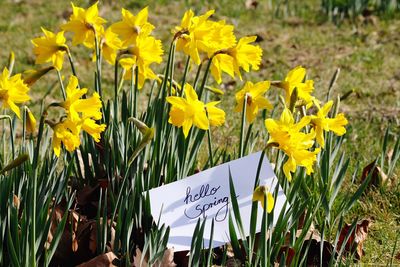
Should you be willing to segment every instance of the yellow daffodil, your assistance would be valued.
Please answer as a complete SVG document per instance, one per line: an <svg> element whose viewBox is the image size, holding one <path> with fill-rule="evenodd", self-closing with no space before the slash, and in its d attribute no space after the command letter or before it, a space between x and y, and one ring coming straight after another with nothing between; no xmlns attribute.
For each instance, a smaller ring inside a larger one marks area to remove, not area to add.
<svg viewBox="0 0 400 267"><path fill-rule="evenodd" d="M233 78L235 77L234 64L234 58L229 55L224 53L219 53L221 54L216 54L212 59L211 68L210 66L211 73L217 83L220 84L222 81L222 72L224 72L231 76Z"/></svg>
<svg viewBox="0 0 400 267"><path fill-rule="evenodd" d="M220 101L214 101L206 104L205 103L205 108L207 116L210 126L222 126L225 121L225 112L221 109L216 107L216 105L220 103Z"/></svg>
<svg viewBox="0 0 400 267"><path fill-rule="evenodd" d="M224 20L216 22L212 21L205 21L205 25L208 30L207 34L204 35L202 40L199 40L197 45L200 50L207 53L209 58L219 51L228 49L236 45L236 38L234 34L234 26L227 24Z"/></svg>
<svg viewBox="0 0 400 267"><path fill-rule="evenodd" d="M80 131L82 130L86 132L94 138L95 142L99 142L100 140L101 133L105 130L106 126L105 124L97 124L96 121L90 118L85 118L73 121L68 118L63 121L57 124L53 128L53 149L56 156L60 155L61 148L61 144L63 144L67 151L71 152L80 146Z"/></svg>
<svg viewBox="0 0 400 267"><path fill-rule="evenodd" d="M259 186L258 186L253 193L252 201L254 202L256 201L260 201L261 205L264 208L262 209L266 209L267 213L269 213L273 210L274 204L274 199L273 195L269 192L269 188L267 186L263 185ZM266 199L267 205L265 205L264 201L264 197Z"/></svg>
<svg viewBox="0 0 400 267"><path fill-rule="evenodd" d="M142 87L146 79L158 79L156 74L151 70L150 66L153 62L158 64L162 62L162 57L163 53L161 41L156 39L151 36L144 36L140 35L136 40L136 44L128 49L129 57L125 57L120 59L119 61L121 65L126 71L124 78L127 79L131 79L132 75L132 71L137 65L138 69L138 82L139 88L143 88Z"/></svg>
<svg viewBox="0 0 400 267"><path fill-rule="evenodd" d="M237 112L242 112L245 97L247 94L246 109L246 119L249 123L253 122L257 115L259 110L268 109L272 109L272 105L264 96L265 92L270 88L270 81L264 81L254 84L248 80L243 88L238 92L237 92L235 96L237 104L235 110Z"/></svg>
<svg viewBox="0 0 400 267"><path fill-rule="evenodd" d="M92 118L98 120L102 118L102 114L100 110L102 106L99 94L95 92L92 97L84 99L80 98L87 93L88 89L86 88L78 88L78 79L74 76L70 76L69 83L66 89L66 100L62 104L65 109L68 116L73 122L80 121L81 117L86 118Z"/></svg>
<svg viewBox="0 0 400 267"><path fill-rule="evenodd" d="M56 124L53 128L53 149L56 156L59 157L61 150L61 144L63 144L67 151L71 152L75 150L80 144L79 130L80 131L78 124L67 119L60 123Z"/></svg>
<svg viewBox="0 0 400 267"><path fill-rule="evenodd" d="M96 121L90 118L83 118L80 122L82 129L83 130L91 136L92 136L96 143L100 141L101 133L106 129L106 125L104 124L97 124Z"/></svg>
<svg viewBox="0 0 400 267"><path fill-rule="evenodd" d="M101 45L101 49L102 55L107 62L112 65L116 64L115 63L116 58L118 50L122 49L122 43L117 34L115 34L109 27L102 35L100 43ZM93 59L95 60L95 53Z"/></svg>
<svg viewBox="0 0 400 267"><path fill-rule="evenodd" d="M236 43L236 38L233 32L234 27L231 25L227 25L224 21L214 22L207 19L214 13L213 9L200 16L194 16L193 10L190 10L185 13L180 26L176 27L174 32L177 39L176 46L177 51L181 51L190 56L193 61L198 65L201 63L200 52L204 52L210 57L216 52L222 49L227 49L234 46Z"/></svg>
<svg viewBox="0 0 400 267"><path fill-rule="evenodd" d="M9 108L16 114L18 118L21 118L21 115L19 107L16 104L25 102L31 100L28 94L29 88L24 82L21 78L21 74L17 74L11 77L9 72L7 68L4 68L2 73L0 76L0 107Z"/></svg>
<svg viewBox="0 0 400 267"><path fill-rule="evenodd" d="M304 133L300 131L310 122L311 118L307 116L303 117L298 123L295 123L293 116L289 110L290 109L285 108L279 120L267 119L265 121L265 125L270 135L269 144L273 143L286 154L288 158L283 167L284 174L290 182L292 178L291 173L295 172L297 166L302 166L306 168L307 175L313 173L313 165L316 160L316 155L319 153L320 149L318 148L313 151L308 151L314 145L315 132L311 130L311 133Z"/></svg>
<svg viewBox="0 0 400 267"><path fill-rule="evenodd" d="M90 49L94 47L95 34L97 35L103 31L103 27L102 24L106 23L106 20L102 18L98 15L98 2L94 4L86 10L80 7L76 7L72 2L73 13L67 23L61 26L62 30L73 32L74 34L72 42L73 45L83 44Z"/></svg>
<svg viewBox="0 0 400 267"><path fill-rule="evenodd" d="M81 97L87 93L88 89L84 88L80 89L78 86L78 80L75 76L71 76L69 83L66 89L66 99L62 104L67 114L67 118L53 127L54 132L53 137L53 146L55 154L59 157L62 143L69 152L74 151L80 144L80 136L81 129L92 136L96 142L100 142L101 133L105 130L106 126L105 124L97 124L95 120L100 120L102 117L101 109L102 105L100 97L97 93L94 93L92 97L83 99Z"/></svg>
<svg viewBox="0 0 400 267"><path fill-rule="evenodd" d="M224 111L216 107L219 102L211 102L206 105L201 101L199 100L197 95L193 87L189 84L185 84L184 91L186 98L174 96L167 97L167 101L172 105L170 112L169 122L175 126L183 128L184 135L186 138L192 126L193 125L204 130L208 130L210 125L214 126L218 126L222 125L225 120L225 115Z"/></svg>
<svg viewBox="0 0 400 267"><path fill-rule="evenodd" d="M222 82L221 76L222 72L229 74L233 79L236 73L242 81L240 69L241 67L244 71L249 72L251 66L252 70L258 70L261 62L262 54L262 49L258 46L253 45L249 44L256 40L256 36L250 36L241 38L236 46L228 49L222 50L216 53L212 59L211 72L214 78L218 84Z"/></svg>
<svg viewBox="0 0 400 267"><path fill-rule="evenodd" d="M285 79L282 84L283 89L285 89L286 93L286 103L290 105L291 96L295 88L297 88L298 99L303 100L309 108L312 104L314 99L311 95L314 89L314 84L313 80L307 80L303 83L306 73L306 69L298 65L297 67L291 70L287 75Z"/></svg>
<svg viewBox="0 0 400 267"><path fill-rule="evenodd" d="M333 104L333 101L329 101L321 108L317 105L319 109L316 115L311 116L311 123L315 130L316 135L316 139L319 145L323 148L325 143L324 140L324 131L333 131L336 135L341 136L346 133L346 129L344 126L348 124L348 122L343 113L338 114L336 117L332 118L327 117L330 110Z"/></svg>
<svg viewBox="0 0 400 267"><path fill-rule="evenodd" d="M56 33L56 34L43 28L42 29L44 36L33 39L32 42L34 46L34 54L36 55L36 59L35 64L42 64L50 61L56 70L61 71L64 59L65 54L68 49L67 45L65 44L66 40L64 36L64 32L63 31Z"/></svg>
<svg viewBox="0 0 400 267"><path fill-rule="evenodd" d="M177 37L176 48L177 51L182 51L186 54L190 56L193 61L198 65L201 63L198 47L198 42L202 41L205 35L207 35L209 30L206 24L207 19L214 13L214 10L210 10L201 16L194 16L194 13L191 9L185 12L180 25L175 28L175 37Z"/></svg>
<svg viewBox="0 0 400 267"><path fill-rule="evenodd" d="M28 109L30 108L26 108L26 129L28 133L34 133L36 129L36 124L37 122L34 116L30 110Z"/></svg>
<svg viewBox="0 0 400 267"><path fill-rule="evenodd" d="M261 63L262 53L262 49L258 46L249 44L255 42L257 36L250 36L248 37L244 37L240 39L237 45L233 48L228 50L228 54L234 58L233 65L235 73L242 79L239 67L241 68L246 72L250 72L250 66L252 70L258 70Z"/></svg>
<svg viewBox="0 0 400 267"><path fill-rule="evenodd" d="M120 36L124 47L127 47L136 43L136 39L139 34L142 35L147 36L151 33L154 28L154 26L148 22L148 8L146 7L135 16L126 9L122 9L122 21L117 22L111 25L111 30Z"/></svg>

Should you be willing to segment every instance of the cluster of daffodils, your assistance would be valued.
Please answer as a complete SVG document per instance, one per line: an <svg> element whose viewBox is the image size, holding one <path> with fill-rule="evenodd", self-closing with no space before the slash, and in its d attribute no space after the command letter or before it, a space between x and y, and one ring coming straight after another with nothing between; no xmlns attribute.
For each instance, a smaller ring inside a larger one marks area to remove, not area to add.
<svg viewBox="0 0 400 267"><path fill-rule="evenodd" d="M102 59L114 66L118 76L118 67L122 66L122 78L131 80L138 89L142 88L147 80L160 80L161 75L157 75L152 68L153 63L161 64L163 52L161 41L151 35L155 27L148 20L148 11L146 7L135 15L123 8L121 20L105 28L107 21L99 15L97 3L86 9L72 5L72 15L58 33L42 28L44 35L32 40L37 64L51 64L43 69L34 71L23 80L20 74L12 76L6 67L0 77L0 103L2 107L9 108L20 118L20 110L17 104L31 100L27 93L31 84L51 70L57 71L64 98L63 102L50 105L64 108L63 116L56 122L46 120L53 130L53 145L55 154L59 156L63 147L71 153L81 145L81 132L86 132L98 143L106 128L102 112L103 102L100 88ZM191 84L186 81L175 90L170 90L166 95L166 101L169 105L169 123L183 130L184 138L190 138L190 130L194 126L200 129L209 131L211 126L220 126L224 124L226 115L222 109L217 107L219 101L208 102L202 93L207 81L207 73L210 72L216 83L221 83L223 72L234 78L243 79L241 71L259 70L262 57L262 49L253 43L257 40L255 36L248 36L238 39L234 33L234 26L222 21L212 21L213 9L198 17L190 9L184 15L179 26L174 28L170 56L176 52L183 52L188 58L188 63L198 67L198 75L203 65L205 74L201 86L197 79ZM289 72L282 81L245 82L244 87L235 94L236 112L242 113L242 124L254 124L261 110L272 110L273 104L266 98L266 94L274 85L281 93L282 112L279 119L267 118L264 124L270 136L267 144L284 152L287 157L282 169L289 182L298 166L305 168L307 174L311 174L318 154L325 146L324 133L331 131L339 136L345 134L347 121L343 114L331 115L332 101L323 104L312 94L314 90L314 81L306 79L306 69L299 66ZM69 46L64 34L69 32L72 36L72 46L82 45L90 49L96 64L96 91L89 96L89 90L80 87ZM270 212L273 206L273 198L267 187L261 186L255 190L253 201L259 201ZM65 90L61 73L65 57L69 60L72 72ZM162 78L171 84L176 83L171 76Z"/></svg>
<svg viewBox="0 0 400 267"><path fill-rule="evenodd" d="M261 62L262 50L259 46L250 44L256 41L257 36L242 37L238 42L234 32L234 26L228 24L223 20L215 22L208 19L214 14L214 10L209 11L200 16L195 16L193 11L189 10L184 15L181 22L181 25L176 27L174 31L177 51L182 51L189 56L195 64L200 65L205 60L209 60L211 73L218 84L222 82L222 71L234 78L236 74L242 80L240 69L249 72L251 68L257 71Z"/></svg>
<svg viewBox="0 0 400 267"><path fill-rule="evenodd" d="M101 63L103 57L110 65L119 64L124 68L124 78L129 79L137 74L138 88L142 87L146 79L157 79L156 75L150 68L151 63L161 63L163 52L161 42L150 35L155 27L147 21L148 9L143 9L135 16L126 9L122 9L122 20L111 25L107 29L103 26L108 22L98 15L98 2L86 9L72 5L72 14L68 22L61 26L62 31L55 33L42 28L44 36L39 37L32 40L36 57L36 64L51 63L51 67L58 71L60 75L66 53L73 68L73 62L69 47L66 43L65 32L73 33L72 46L83 45L93 51L93 60ZM65 101L59 105L64 108L66 116L62 117L58 123L48 121L54 130L53 145L55 154L59 157L62 143L66 150L72 152L80 146L80 132L83 130L93 137L96 142L100 142L101 134L107 126L100 123L103 116L101 111L102 103L99 93L95 92L92 97L87 98L88 89L79 87L77 76L72 76L64 93ZM29 100L27 97L16 100L22 102ZM44 75L48 71L40 73L36 72L36 76Z"/></svg>
<svg viewBox="0 0 400 267"><path fill-rule="evenodd" d="M53 138L53 145L55 154L59 157L61 149L61 143L63 143L66 149L71 152L80 146L80 132L82 130L89 134L96 142L100 142L100 134L105 130L106 126L105 124L98 124L96 121L102 120L102 114L101 110L102 104L99 94L95 92L91 98L81 98L87 93L88 89L86 88L79 88L78 84L78 80L75 76L71 76L69 83L66 89L66 100L60 104L64 109L66 116L61 119L61 121L53 126L54 133Z"/></svg>

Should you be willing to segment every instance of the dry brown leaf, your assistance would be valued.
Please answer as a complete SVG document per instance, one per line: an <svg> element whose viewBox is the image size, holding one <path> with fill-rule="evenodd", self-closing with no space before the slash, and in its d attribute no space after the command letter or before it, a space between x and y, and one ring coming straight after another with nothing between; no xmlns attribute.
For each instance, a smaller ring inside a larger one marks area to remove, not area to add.
<svg viewBox="0 0 400 267"><path fill-rule="evenodd" d="M17 197L14 193L13 197L13 201L14 207L18 210L20 205L20 201L18 197L18 195Z"/></svg>
<svg viewBox="0 0 400 267"><path fill-rule="evenodd" d="M61 221L64 214L64 213L63 209L59 206L57 206L54 208L54 212L52 215L50 226L50 230L48 234L47 239L44 245L44 246L48 250L53 239L54 234L56 231L57 227ZM49 216L52 213L51 208L48 212Z"/></svg>
<svg viewBox="0 0 400 267"><path fill-rule="evenodd" d="M174 249L172 248L168 249L166 249L163 255L163 257L160 264L161 267L174 267L178 265L174 263Z"/></svg>
<svg viewBox="0 0 400 267"><path fill-rule="evenodd" d="M148 265L148 263L145 257L144 257L142 261L142 253L140 249L138 248L136 248L136 255L134 257L133 267L147 267Z"/></svg>
<svg viewBox="0 0 400 267"><path fill-rule="evenodd" d="M72 251L75 252L78 250L78 239L77 241L75 232L72 232L71 238L72 240Z"/></svg>
<svg viewBox="0 0 400 267"><path fill-rule="evenodd" d="M242 262L240 260L233 258L229 258L228 260L227 258L226 265L228 267L238 267L242 266Z"/></svg>
<svg viewBox="0 0 400 267"><path fill-rule="evenodd" d="M72 230L75 231L77 230L78 225L80 218L80 214L78 213L74 210L72 210L69 215L70 219L70 222L72 226Z"/></svg>
<svg viewBox="0 0 400 267"><path fill-rule="evenodd" d="M282 246L284 247L281 247L278 253L277 259L279 260L283 257L285 258L285 262L286 266L290 266L293 259L295 255L296 254L294 249L290 247L286 246Z"/></svg>
<svg viewBox="0 0 400 267"><path fill-rule="evenodd" d="M340 233L337 249L339 252L344 244L345 246L344 250L345 254L351 254L355 252L355 257L359 261L364 254L363 247L363 243L366 239L368 235L368 229L370 224L370 220L365 219L359 222L358 222L355 229L351 234L345 245L344 243L347 235L351 229L351 225L347 224L344 226Z"/></svg>
<svg viewBox="0 0 400 267"><path fill-rule="evenodd" d="M246 0L245 5L247 9L256 9L259 3L257 2L259 1L253 0Z"/></svg>
<svg viewBox="0 0 400 267"><path fill-rule="evenodd" d="M90 267L94 266L99 267L113 267L118 265L114 265L113 262L116 259L118 259L114 253L113 252L109 252L104 254L103 254L96 257L87 262L81 264L76 267Z"/></svg>
<svg viewBox="0 0 400 267"><path fill-rule="evenodd" d="M386 183L388 179L387 175L382 171L380 167L375 165L375 162L372 162L364 168L361 177L361 182L365 182L364 181L368 176L371 172L372 172L369 184L368 186L374 185L372 186L378 187Z"/></svg>
<svg viewBox="0 0 400 267"><path fill-rule="evenodd" d="M93 222L90 226L89 246L90 251L93 253L95 253L97 248L97 226L96 222Z"/></svg>

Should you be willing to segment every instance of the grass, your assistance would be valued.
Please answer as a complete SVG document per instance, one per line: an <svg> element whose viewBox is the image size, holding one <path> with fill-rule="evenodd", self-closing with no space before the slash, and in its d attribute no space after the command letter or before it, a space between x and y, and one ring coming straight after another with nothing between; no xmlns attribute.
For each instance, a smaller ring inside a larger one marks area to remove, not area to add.
<svg viewBox="0 0 400 267"><path fill-rule="evenodd" d="M307 0L303 6L297 6L298 17L290 16L283 19L274 18L273 11L268 4L261 1L256 9L246 9L244 2L239 0L231 1L223 0L216 3L204 1L149 1L150 21L157 27L155 35L165 41L164 50L172 37L168 34L174 25L178 24L184 10L190 7L196 12L203 12L207 9L213 8L217 9L217 19L225 19L240 29L239 36L257 34L263 39L259 44L264 50L263 63L260 71L250 76L245 76L243 80L281 79L289 69L297 65L302 65L307 68L309 77L315 80L316 95L324 100L330 79L337 68L341 69L340 76L332 92L333 97L354 91L349 97L342 102L342 111L346 113L351 125L348 132L346 141L347 155L351 157L353 171L357 162L361 168L373 161L378 155L381 143L376 140L381 140L388 125L390 124L392 137L399 136L400 130L400 62L396 56L400 54L399 38L400 20L380 21L374 24L363 24L360 20L358 25L343 23L339 27L329 23L320 23L321 19L318 15L318 1ZM0 0L2 11L0 15L0 66L6 64L9 51L13 50L16 55L15 72L21 72L33 68L34 58L30 40L39 35L41 26L54 31L58 30L57 26L69 16L70 6L69 1L55 2L40 0L25 1L9 0ZM397 167L392 187L369 190L348 218L369 218L373 221L368 238L364 245L366 254L362 260L363 263L378 264L387 264L390 260L396 239L396 232L400 232L400 193L399 182L400 172ZM103 1L100 6L101 11L111 22L120 19L119 8L124 7L136 12L148 1L127 2ZM78 59L77 68L84 68L91 64L89 52L81 48L73 48L73 52ZM41 98L51 84L47 78L45 82L38 83L32 90L31 94L35 100ZM226 90L226 95L223 99L223 106L227 109L232 107L232 94L244 84L239 81L230 89ZM222 147L236 141L229 138L221 139L224 135L214 132L214 138ZM226 124L222 132L239 131L238 126L234 124ZM46 98L49 103L59 91L55 87ZM81 77L81 81L86 82L89 87L92 83L93 77ZM106 81L112 82L112 67L104 71L111 74ZM90 1L76 1L77 5L88 6ZM262 124L256 125L262 133ZM399 243L394 254L399 252ZM393 262L399 264L399 259Z"/></svg>

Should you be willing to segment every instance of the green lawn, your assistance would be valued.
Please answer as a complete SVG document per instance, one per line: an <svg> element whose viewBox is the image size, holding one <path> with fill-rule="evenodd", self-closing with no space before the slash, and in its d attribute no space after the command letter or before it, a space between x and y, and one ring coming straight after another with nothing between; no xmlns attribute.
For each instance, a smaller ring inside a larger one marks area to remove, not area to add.
<svg viewBox="0 0 400 267"><path fill-rule="evenodd" d="M357 25L346 23L336 26L328 22L322 22L318 9L319 1L309 0L297 7L297 16L288 16L284 18L275 18L271 9L264 1L260 1L257 9L246 9L244 2L239 0L211 1L157 1L153 0L149 2L150 22L156 26L155 35L164 41L164 51L168 47L171 40L171 29L178 24L185 10L191 7L197 14L212 8L216 9L215 19L225 19L236 27L238 36L258 34L260 38L259 44L264 50L262 65L259 72L244 76L244 80L259 81L265 79L273 80L282 79L288 70L298 65L305 66L308 70L308 77L315 80L316 95L321 99L325 99L330 80L336 69L340 68L340 76L330 96L336 97L354 91L342 103L341 109L349 119L350 124L346 140L347 155L352 158L352 171L358 163L361 169L377 157L386 128L391 124L390 137L400 136L400 20L385 21L377 19L372 22L357 20ZM71 10L69 1L21 0L0 0L0 64L5 66L10 50L14 51L16 56L15 72L21 72L33 68L34 57L30 40L40 34L40 27L55 31L59 31L59 25L68 18ZM396 168L391 187L368 190L349 218L368 218L372 220L369 236L364 245L366 253L361 262L374 264L384 264L389 262L400 228L400 170ZM121 7L129 8L135 14L147 1L109 1L100 2L101 15L111 22L119 20ZM90 60L91 54L84 48L75 46L72 50L77 62L77 69L86 74L80 78L84 85L90 87L93 80L92 74L86 71L93 64ZM34 99L42 99L51 86L51 80L47 79L32 87L31 94ZM223 130L224 134L214 133L214 137L222 144L235 141L225 136L232 131L239 131L236 123L226 124ZM227 90L222 102L226 109L232 108L234 92L242 86L244 82L239 81ZM50 102L59 97L59 90L55 87L51 94L45 96L46 101ZM103 71L109 74L105 81L111 84L113 77L113 67L108 67ZM88 6L90 1L76 1L77 5ZM400 243L393 255L400 255ZM394 262L400 264L400 260L395 258ZM262 128L261 119L257 127ZM66 70L65 76L70 75Z"/></svg>

